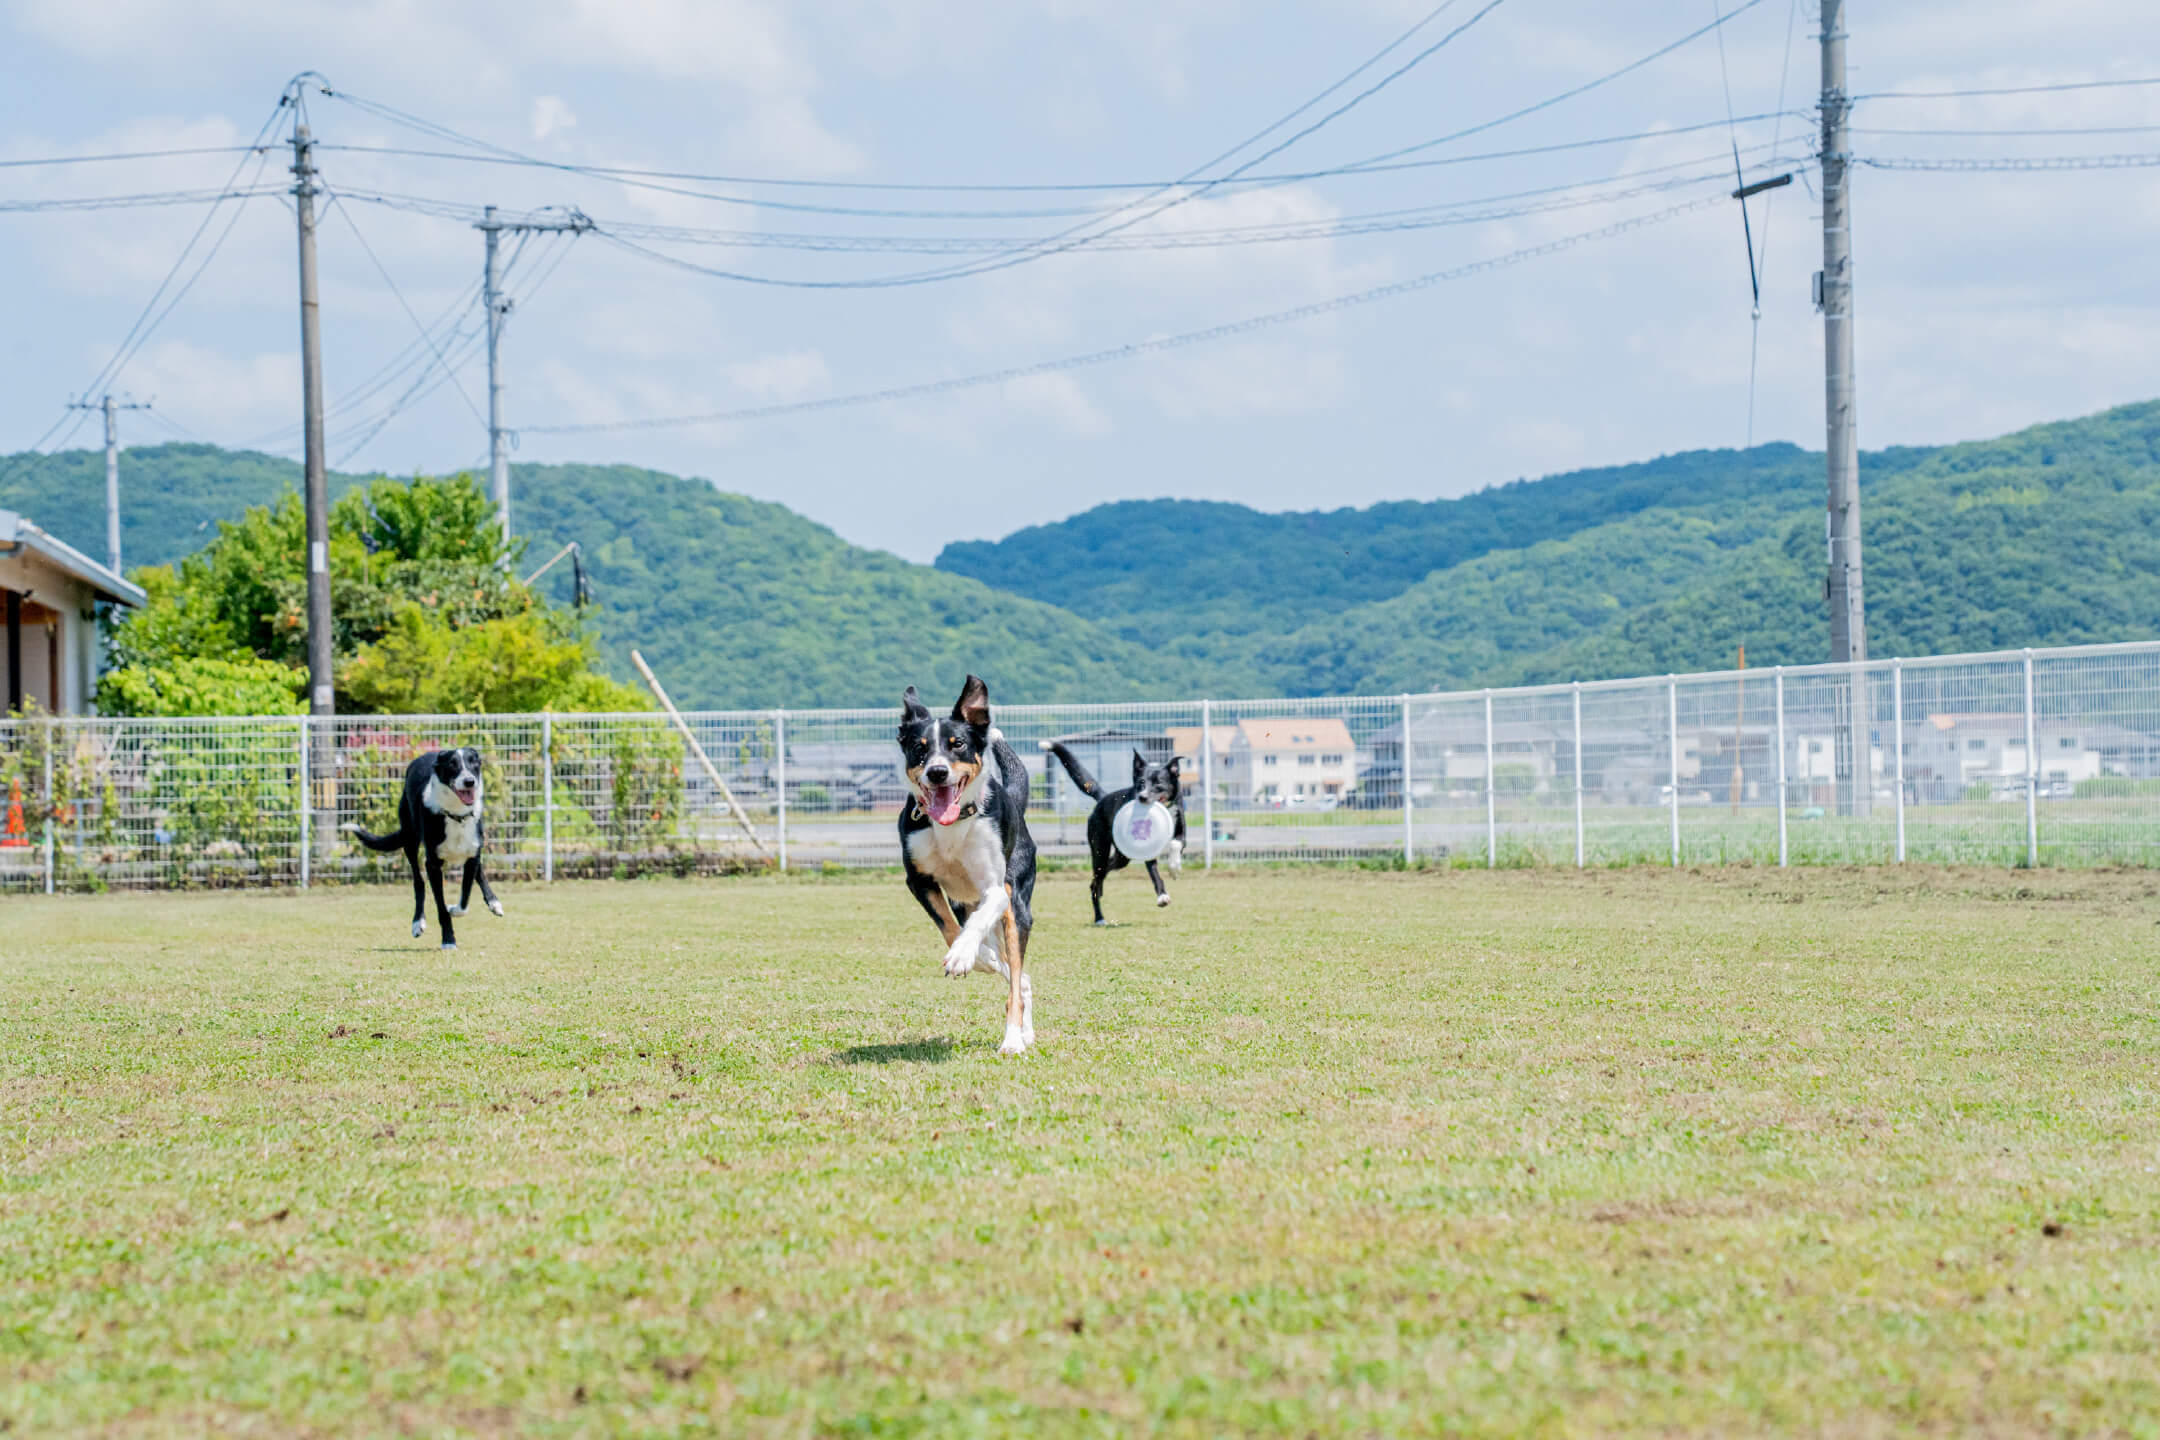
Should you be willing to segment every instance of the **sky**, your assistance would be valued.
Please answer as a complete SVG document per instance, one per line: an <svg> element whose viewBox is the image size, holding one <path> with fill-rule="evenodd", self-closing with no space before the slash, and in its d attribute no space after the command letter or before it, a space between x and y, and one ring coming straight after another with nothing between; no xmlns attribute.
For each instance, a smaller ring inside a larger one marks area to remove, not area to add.
<svg viewBox="0 0 2160 1440"><path fill-rule="evenodd" d="M134 444L184 437L297 455L300 378L285 86L299 72L329 203L319 232L330 461L340 469L438 473L485 463L486 370L478 352L479 205L591 216L596 234L532 237L512 268L502 375L516 459L649 465L785 504L857 542L927 562L949 541L996 537L1119 498L1210 497L1281 511L1444 497L1523 477L1768 439L1823 444L1815 142L1819 19L1810 0L1452 0L1345 0L1301 5L1195 0L0 0L0 451L95 441L94 420L64 408L94 385L155 403L122 423ZM2004 172L1860 168L1853 184L1859 430L1864 448L1976 438L2160 394L2160 84L1858 103L1853 152L1874 160L2146 156L2128 168ZM1858 0L1847 11L1852 91L1964 91L2160 77L2150 0ZM655 429L554 429L784 407L1034 366L1141 344L1120 358L884 401ZM22 210L8 205L237 186L265 193L211 205ZM1796 183L1749 204L1762 296L1756 332L1732 147L1750 180L1796 170ZM1154 342L1377 291L1365 302L1168 347ZM97 382L170 272L169 306L110 381ZM701 176L630 182L488 157ZM219 153L54 166L19 161L179 148ZM1413 165L1324 175L1414 145ZM234 154L266 132L281 149Z"/></svg>

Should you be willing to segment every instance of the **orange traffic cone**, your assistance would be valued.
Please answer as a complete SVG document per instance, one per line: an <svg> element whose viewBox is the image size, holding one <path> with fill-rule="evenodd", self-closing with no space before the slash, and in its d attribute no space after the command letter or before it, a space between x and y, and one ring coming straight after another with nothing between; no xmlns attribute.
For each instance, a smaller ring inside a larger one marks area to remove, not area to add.
<svg viewBox="0 0 2160 1440"><path fill-rule="evenodd" d="M9 801L4 834L0 834L0 848L28 848L30 844L23 810L21 781L19 776L11 780Z"/></svg>

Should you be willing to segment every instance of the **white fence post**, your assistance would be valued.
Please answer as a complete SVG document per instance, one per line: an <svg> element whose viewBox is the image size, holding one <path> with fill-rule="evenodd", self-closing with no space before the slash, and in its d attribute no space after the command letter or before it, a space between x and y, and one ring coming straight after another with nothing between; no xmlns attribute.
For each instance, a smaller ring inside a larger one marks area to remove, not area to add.
<svg viewBox="0 0 2160 1440"><path fill-rule="evenodd" d="M552 767L552 712L542 712L542 747L541 766L543 838L543 883L552 883L554 879L554 781Z"/></svg>
<svg viewBox="0 0 2160 1440"><path fill-rule="evenodd" d="M299 886L303 889L309 888L311 877L311 813L312 809L309 717L304 714L298 717L297 756L298 763L297 784L299 819Z"/></svg>
<svg viewBox="0 0 2160 1440"><path fill-rule="evenodd" d="M1582 726L1582 689L1580 681L1572 682L1573 731L1574 739L1574 806L1575 862L1578 870L1585 867L1583 733Z"/></svg>
<svg viewBox="0 0 2160 1440"><path fill-rule="evenodd" d="M1487 814L1488 869L1497 867L1496 783L1495 735L1493 717L1492 693L1489 688L1484 692L1485 794Z"/></svg>
<svg viewBox="0 0 2160 1440"><path fill-rule="evenodd" d="M1201 737L1199 758L1202 794L1202 815L1204 831L1203 848L1203 868L1211 871L1214 855L1215 829L1213 822L1213 801L1212 760L1213 742L1210 700L1202 699L1201 704Z"/></svg>
<svg viewBox="0 0 2160 1440"><path fill-rule="evenodd" d="M1774 675L1777 763L1778 865L1783 868L1788 865L1787 779L1786 733L1783 666L1775 667Z"/></svg>
<svg viewBox="0 0 2160 1440"><path fill-rule="evenodd" d="M1896 862L1902 864L1907 860L1907 841L1905 803L1905 778L1903 736L1904 729L1903 718L1902 659L1892 661L1893 694L1894 765L1896 832Z"/></svg>
<svg viewBox="0 0 2160 1440"><path fill-rule="evenodd" d="M2035 717L2034 666L2033 651L2029 647L2023 651L2023 676L2025 723L2027 850L2027 868L2036 868L2038 861L2037 826L2037 782L2038 778L2037 741Z"/></svg>
<svg viewBox="0 0 2160 1440"><path fill-rule="evenodd" d="M1412 730L1411 725L1410 697L1406 694L1400 698L1401 722L1402 726L1401 779L1404 833L1403 846L1404 862L1407 867L1414 863L1414 803L1411 781Z"/></svg>
<svg viewBox="0 0 2160 1440"><path fill-rule="evenodd" d="M1678 731L1677 722L1677 679L1668 674L1670 825L1671 865L1677 869L1681 862Z"/></svg>
<svg viewBox="0 0 2160 1440"><path fill-rule="evenodd" d="M43 852L43 886L45 895L53 894L55 889L55 861L53 752L58 740L56 720L49 718L44 723L46 739L43 767L42 792L44 816L42 828Z"/></svg>
<svg viewBox="0 0 2160 1440"><path fill-rule="evenodd" d="M777 858L779 871L784 874L788 869L788 819L786 785L786 755L785 710L775 710L775 719L777 835Z"/></svg>

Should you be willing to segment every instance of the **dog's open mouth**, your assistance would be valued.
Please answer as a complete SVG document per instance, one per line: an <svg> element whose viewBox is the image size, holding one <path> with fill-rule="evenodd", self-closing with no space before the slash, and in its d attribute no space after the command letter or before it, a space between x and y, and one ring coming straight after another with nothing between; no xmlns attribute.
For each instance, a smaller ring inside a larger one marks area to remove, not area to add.
<svg viewBox="0 0 2160 1440"><path fill-rule="evenodd" d="M956 783L924 786L923 805L928 818L938 825L950 825L959 818L962 807L962 787Z"/></svg>
<svg viewBox="0 0 2160 1440"><path fill-rule="evenodd" d="M455 787L453 791L460 804L470 807L476 803L478 791L476 786L467 786L463 787Z"/></svg>

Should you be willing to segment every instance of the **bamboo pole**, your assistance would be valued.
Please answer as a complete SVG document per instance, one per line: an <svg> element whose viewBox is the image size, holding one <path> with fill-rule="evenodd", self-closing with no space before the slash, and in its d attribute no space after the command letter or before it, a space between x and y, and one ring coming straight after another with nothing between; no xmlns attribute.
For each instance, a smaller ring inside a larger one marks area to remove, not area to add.
<svg viewBox="0 0 2160 1440"><path fill-rule="evenodd" d="M753 845L762 853L767 849L748 817L640 653L633 648L631 658L684 737L690 749L726 802Z"/></svg>

